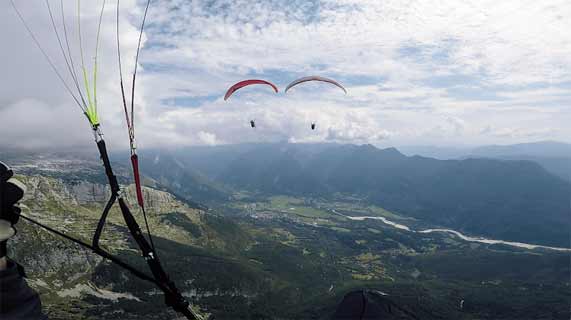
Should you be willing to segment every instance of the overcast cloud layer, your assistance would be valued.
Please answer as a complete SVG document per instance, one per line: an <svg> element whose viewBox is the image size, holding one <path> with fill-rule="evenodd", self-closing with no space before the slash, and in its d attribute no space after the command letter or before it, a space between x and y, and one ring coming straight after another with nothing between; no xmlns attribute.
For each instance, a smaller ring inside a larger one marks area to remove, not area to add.
<svg viewBox="0 0 571 320"><path fill-rule="evenodd" d="M571 133L571 1L486 1L412 1L342 0L338 1L242 0L198 1L153 1L144 38L136 96L136 133L140 147L212 144L264 141L373 143L379 145L468 145L497 143L504 144L550 139L570 142ZM33 43L7 0L0 3L0 65L2 84L0 88L0 144L33 147L56 145L84 145L90 143L89 126ZM128 143L119 91L115 30L115 2L108 1L101 36L99 90L100 110L104 131L111 145L123 147ZM66 70L44 1L17 1L17 5L60 70ZM266 87L249 88L238 92L225 103L222 98L227 88L235 82L248 78L262 78L276 83L281 91L295 78L313 74L335 78L346 86L349 95L332 86L313 82L276 95ZM121 38L123 49L124 74L131 75L143 2L122 0L121 5ZM86 61L92 61L97 18L102 1L83 1L81 11ZM76 1L65 1L69 24L75 20ZM249 119L256 119L257 129L249 128ZM310 122L317 122L317 130L310 131ZM58 13L59 0L51 3ZM76 28L70 27L76 40Z"/></svg>

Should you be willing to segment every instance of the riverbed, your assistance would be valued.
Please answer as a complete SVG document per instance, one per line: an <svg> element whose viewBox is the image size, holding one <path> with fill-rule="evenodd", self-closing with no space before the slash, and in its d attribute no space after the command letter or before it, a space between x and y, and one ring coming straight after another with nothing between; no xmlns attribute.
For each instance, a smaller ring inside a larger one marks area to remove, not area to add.
<svg viewBox="0 0 571 320"><path fill-rule="evenodd" d="M413 230L409 227L405 225L394 222L384 217L374 216L350 216L344 215L334 210L331 210L336 214L340 215L346 218L354 221L379 220L388 225L400 230L416 233L447 233L457 237L465 241L489 244L501 244L509 246L527 249L531 250L536 249L542 249L566 252L571 252L571 248L554 247L541 245L518 242L500 240L481 237L467 236L456 230L440 228L420 230Z"/></svg>

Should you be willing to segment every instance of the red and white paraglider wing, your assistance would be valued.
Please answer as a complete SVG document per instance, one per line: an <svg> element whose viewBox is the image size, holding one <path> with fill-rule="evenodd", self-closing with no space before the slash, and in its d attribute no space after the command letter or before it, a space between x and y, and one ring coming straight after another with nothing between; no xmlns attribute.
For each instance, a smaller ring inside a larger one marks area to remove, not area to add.
<svg viewBox="0 0 571 320"><path fill-rule="evenodd" d="M247 80L241 81L231 86L227 91L224 97L225 102L234 92L244 87L252 85L261 84L271 86L276 93L278 93L278 88L272 83L264 80L256 79L249 79L251 80Z"/></svg>

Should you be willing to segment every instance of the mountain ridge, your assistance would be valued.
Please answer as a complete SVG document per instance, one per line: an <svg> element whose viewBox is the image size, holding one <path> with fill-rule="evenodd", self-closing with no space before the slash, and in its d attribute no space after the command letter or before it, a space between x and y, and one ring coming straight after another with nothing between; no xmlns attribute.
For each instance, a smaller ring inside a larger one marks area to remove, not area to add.
<svg viewBox="0 0 571 320"><path fill-rule="evenodd" d="M477 158L458 160L440 160L419 156L406 156L394 148L379 149L371 145L329 145L314 153L311 146L292 144L275 144L256 147L249 146L245 151L223 159L216 159L218 169L208 178L217 183L236 190L244 190L265 195L277 194L327 197L338 192L357 195L372 203L400 213L440 225L455 228L472 234L496 237L501 239L555 245L567 245L567 230L563 227L567 220L568 206L568 196L571 192L570 184L551 174L535 162L523 160L508 160ZM309 155L301 162L296 155L302 153ZM186 162L192 167L192 155ZM211 153L211 157L215 158L217 153Z"/></svg>

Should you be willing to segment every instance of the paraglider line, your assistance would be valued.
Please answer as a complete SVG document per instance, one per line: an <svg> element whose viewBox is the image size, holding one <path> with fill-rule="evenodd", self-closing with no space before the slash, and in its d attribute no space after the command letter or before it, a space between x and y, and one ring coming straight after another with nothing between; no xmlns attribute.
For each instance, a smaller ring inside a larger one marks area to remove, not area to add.
<svg viewBox="0 0 571 320"><path fill-rule="evenodd" d="M71 73L77 87L83 103L86 105L86 103L82 92L80 87L79 86L79 82L74 62L69 43L69 39L67 29L67 24L65 20L65 18L63 0L60 0L60 4L62 21L64 33L64 37L70 62L72 71Z"/></svg>
<svg viewBox="0 0 571 320"><path fill-rule="evenodd" d="M78 82L72 70L70 63L63 47L62 41L57 28L55 22L51 8L51 7L48 0L45 0L52 26L58 42L62 55L64 58L67 68L78 91L83 104L86 106L86 104L83 96Z"/></svg>
<svg viewBox="0 0 571 320"><path fill-rule="evenodd" d="M146 5L142 22L140 29L134 69L132 81L131 94L131 111L130 116L127 107L123 80L120 45L119 20L120 0L117 0L116 21L116 30L117 48L119 68L120 78L120 83L123 105L127 124L130 143L131 155L132 164L138 203L143 215L145 225L151 246L155 252L155 247L146 212L142 195L142 191L140 183L140 176L138 170L138 159L136 154L136 150L134 132L134 100L136 77L137 68L140 49L142 36L149 6L151 1L148 0Z"/></svg>
<svg viewBox="0 0 571 320"><path fill-rule="evenodd" d="M78 99L68 85L60 73L57 69L55 65L41 45L32 31L15 5L13 0L10 0L10 2L20 20L28 32L28 33L42 54L65 88L70 95L74 100L81 110L85 112L86 111Z"/></svg>
<svg viewBox="0 0 571 320"><path fill-rule="evenodd" d="M92 103L88 80L87 76L87 72L85 66L83 49L82 42L81 26L80 11L80 0L78 0L77 12L78 28L79 45L80 51L80 55L82 68L84 81L84 86L85 86L88 103L88 109L92 107Z"/></svg>
<svg viewBox="0 0 571 320"><path fill-rule="evenodd" d="M94 86L93 92L94 100L94 107L96 111L97 109L97 78L98 66L97 62L98 58L98 51L100 39L100 33L102 20L106 1L104 0L102 6L98 23L98 27L97 31L96 40L95 54L94 61L94 72L93 76Z"/></svg>
<svg viewBox="0 0 571 320"><path fill-rule="evenodd" d="M122 68L121 57L119 29L119 12L120 0L117 0L116 21L116 33L118 60L120 80L120 84L122 99L128 130L129 137L130 141L131 152L133 152L134 145L133 144L133 134L131 128L130 118L128 112L125 94L123 79Z"/></svg>
<svg viewBox="0 0 571 320"><path fill-rule="evenodd" d="M146 5L144 14L142 22L140 29L137 49L136 53L134 70L132 79L131 98L131 130L135 131L134 130L134 99L136 79L137 69L141 43L145 24L147 15L151 0L148 0Z"/></svg>

